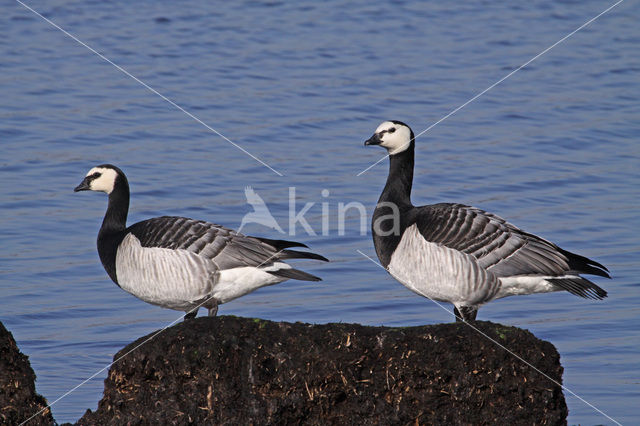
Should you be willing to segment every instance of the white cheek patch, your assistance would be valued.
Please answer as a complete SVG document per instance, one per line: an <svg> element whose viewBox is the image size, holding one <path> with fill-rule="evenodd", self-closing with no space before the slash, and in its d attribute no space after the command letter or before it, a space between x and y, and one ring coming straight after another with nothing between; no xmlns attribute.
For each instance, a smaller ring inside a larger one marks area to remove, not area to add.
<svg viewBox="0 0 640 426"><path fill-rule="evenodd" d="M391 156L403 151L409 148L411 140L411 135L410 131L407 127L390 123L391 125L386 129L393 128L397 129L393 133L385 132L382 137L382 142L380 145L386 148ZM381 129L384 130L385 128Z"/></svg>
<svg viewBox="0 0 640 426"><path fill-rule="evenodd" d="M99 173L102 175L95 179L90 182L90 189L93 191L100 191L109 194L113 191L116 178L117 178L117 174L115 170L108 168L93 167L87 174L87 176L91 176L95 173Z"/></svg>

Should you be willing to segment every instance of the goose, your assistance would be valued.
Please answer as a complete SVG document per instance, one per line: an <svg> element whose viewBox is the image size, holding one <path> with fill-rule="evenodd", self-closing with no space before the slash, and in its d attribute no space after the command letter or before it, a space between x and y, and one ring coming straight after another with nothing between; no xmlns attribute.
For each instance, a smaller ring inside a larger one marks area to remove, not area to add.
<svg viewBox="0 0 640 426"><path fill-rule="evenodd" d="M109 277L122 289L148 303L167 308L186 312L185 319L195 318L199 306L207 307L209 316L216 316L219 305L247 294L261 287L272 285L291 279L310 281L320 281L319 277L293 268L282 260L299 258L329 261L324 257L315 253L290 250L291 247L308 247L302 243L247 236L213 223L182 217L163 216L142 221L126 227L130 198L129 184L125 175L117 166L104 164L92 168L73 192L89 190L108 194L108 207L98 234L97 245L100 260Z"/></svg>
<svg viewBox="0 0 640 426"><path fill-rule="evenodd" d="M387 150L390 161L388 178L372 217L372 234L376 253L383 267L397 280L415 293L433 300L453 303L456 321L474 321L480 306L490 301L509 296L551 292L563 290L584 298L604 299L608 292L579 274L589 274L609 278L608 269L596 261L562 249L553 243L522 230L498 216L474 207L453 203L442 203L415 207L411 201L415 144L413 131L407 124L394 120L381 123L371 138L365 141L365 145L379 145Z"/></svg>

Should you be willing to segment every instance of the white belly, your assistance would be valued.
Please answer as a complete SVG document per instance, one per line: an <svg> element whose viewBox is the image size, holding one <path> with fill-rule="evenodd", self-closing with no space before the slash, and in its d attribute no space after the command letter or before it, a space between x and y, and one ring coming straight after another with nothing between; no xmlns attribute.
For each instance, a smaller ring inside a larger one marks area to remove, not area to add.
<svg viewBox="0 0 640 426"><path fill-rule="evenodd" d="M269 267L255 268L257 267L241 267L224 270L220 272L218 281L213 289L213 295L220 303L224 303L249 293L261 287L276 284L286 280L283 278L270 274L265 271L290 268L292 266L279 262Z"/></svg>
<svg viewBox="0 0 640 426"><path fill-rule="evenodd" d="M563 289L557 286L555 286L544 279L549 278L578 278L574 275L567 275L562 277L528 276L520 276L504 277L500 278L502 285L500 290L496 298L501 298L514 295L526 295L538 293L544 293L557 291L561 291Z"/></svg>

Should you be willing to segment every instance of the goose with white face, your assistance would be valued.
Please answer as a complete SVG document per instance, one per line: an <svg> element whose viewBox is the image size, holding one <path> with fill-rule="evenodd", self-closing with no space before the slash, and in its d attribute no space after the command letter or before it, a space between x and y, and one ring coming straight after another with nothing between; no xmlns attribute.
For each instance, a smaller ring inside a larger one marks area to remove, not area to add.
<svg viewBox="0 0 640 426"><path fill-rule="evenodd" d="M74 189L74 192L88 190L102 192L109 194L113 191L117 177L117 171L112 168L98 166L91 169L80 184Z"/></svg>
<svg viewBox="0 0 640 426"><path fill-rule="evenodd" d="M100 259L109 277L122 289L146 302L167 308L186 311L185 319L195 317L199 306L207 307L210 316L215 316L219 305L249 293L261 287L272 285L290 279L309 281L320 281L318 277L296 269L283 261L289 259L313 259L327 261L323 256L314 253L288 249L292 247L307 247L303 244L292 241L264 239L243 235L213 223L183 217L167 216L151 218L127 227L126 222L130 199L130 190L126 176L118 167L108 164L102 164L91 169L74 191L100 191L109 195L108 206L98 235L97 244Z"/></svg>
<svg viewBox="0 0 640 426"><path fill-rule="evenodd" d="M405 124L399 121L385 121L379 125L372 137L365 141L365 145L379 145L387 149L389 155L394 155L407 150L410 146L414 138L412 130Z"/></svg>

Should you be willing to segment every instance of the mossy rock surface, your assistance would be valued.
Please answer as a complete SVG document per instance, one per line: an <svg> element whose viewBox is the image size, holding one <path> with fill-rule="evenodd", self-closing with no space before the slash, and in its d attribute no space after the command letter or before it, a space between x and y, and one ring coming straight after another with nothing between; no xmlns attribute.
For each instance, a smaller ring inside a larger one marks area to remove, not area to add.
<svg viewBox="0 0 640 426"><path fill-rule="evenodd" d="M52 425L54 421L50 410L44 397L36 393L35 386L36 376L28 361L28 357L20 352L12 335L0 321L0 425L17 425L29 419L28 425Z"/></svg>
<svg viewBox="0 0 640 426"><path fill-rule="evenodd" d="M181 323L164 331L113 365L105 382L104 396L95 412L88 411L78 423L83 425L96 424L373 424L566 424L567 409L561 387L562 371L557 351L552 344L539 340L528 331L487 322L477 322L473 325L486 336L461 323L401 328L371 327L354 324L326 324L280 323L257 319L222 316L214 318L203 317ZM114 356L116 360L151 337L153 333L133 342ZM540 370L541 374L489 339L494 340Z"/></svg>

